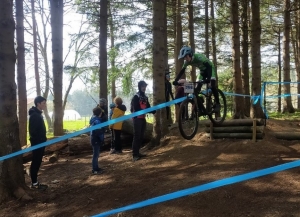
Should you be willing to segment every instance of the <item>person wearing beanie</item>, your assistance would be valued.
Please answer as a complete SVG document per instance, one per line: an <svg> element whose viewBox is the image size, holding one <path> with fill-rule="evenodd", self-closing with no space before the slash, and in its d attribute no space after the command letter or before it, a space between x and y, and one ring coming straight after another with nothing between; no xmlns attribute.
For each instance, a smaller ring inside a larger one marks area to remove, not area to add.
<svg viewBox="0 0 300 217"><path fill-rule="evenodd" d="M146 129L146 123L145 114L133 118L134 136L132 146L132 151L133 161L136 161L145 156L139 152L142 145L143 140L145 131ZM132 99L131 104L131 108L132 106L131 112L136 112L145 109L150 108L150 104L149 103L148 98L145 94L147 83L144 81L139 81L138 84L138 91L134 96ZM153 111L152 114L156 114L156 111Z"/></svg>

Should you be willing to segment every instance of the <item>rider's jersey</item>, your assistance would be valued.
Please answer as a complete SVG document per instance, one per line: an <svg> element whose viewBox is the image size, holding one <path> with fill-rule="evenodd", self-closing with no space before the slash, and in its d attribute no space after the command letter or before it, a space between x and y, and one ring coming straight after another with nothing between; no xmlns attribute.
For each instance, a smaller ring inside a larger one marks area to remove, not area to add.
<svg viewBox="0 0 300 217"><path fill-rule="evenodd" d="M190 65L193 66L197 67L200 71L200 72L197 77L199 81L205 79L210 76L207 75L208 72L206 71L207 67L205 65L209 64L212 67L211 78L213 81L216 77L215 69L213 64L205 55L201 54L199 54L195 53L193 56L191 61L189 62L185 61L182 68L185 68Z"/></svg>

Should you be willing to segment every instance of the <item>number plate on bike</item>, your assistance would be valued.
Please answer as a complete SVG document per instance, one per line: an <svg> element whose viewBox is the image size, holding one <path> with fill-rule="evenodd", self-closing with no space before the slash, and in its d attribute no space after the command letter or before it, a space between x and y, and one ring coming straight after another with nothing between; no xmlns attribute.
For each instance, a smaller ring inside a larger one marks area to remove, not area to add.
<svg viewBox="0 0 300 217"><path fill-rule="evenodd" d="M194 85L195 84L191 83L188 82L184 84L184 93L194 93Z"/></svg>

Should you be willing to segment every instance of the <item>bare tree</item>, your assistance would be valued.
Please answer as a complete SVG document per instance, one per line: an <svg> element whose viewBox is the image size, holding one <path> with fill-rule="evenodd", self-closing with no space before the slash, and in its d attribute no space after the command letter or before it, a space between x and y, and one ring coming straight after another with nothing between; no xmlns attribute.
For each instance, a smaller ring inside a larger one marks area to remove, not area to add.
<svg viewBox="0 0 300 217"><path fill-rule="evenodd" d="M32 18L32 23L33 41L34 59L34 68L35 74L36 88L36 92L38 96L41 95L40 79L39 70L38 56L37 39L37 29L35 13L35 0L31 0L31 4Z"/></svg>

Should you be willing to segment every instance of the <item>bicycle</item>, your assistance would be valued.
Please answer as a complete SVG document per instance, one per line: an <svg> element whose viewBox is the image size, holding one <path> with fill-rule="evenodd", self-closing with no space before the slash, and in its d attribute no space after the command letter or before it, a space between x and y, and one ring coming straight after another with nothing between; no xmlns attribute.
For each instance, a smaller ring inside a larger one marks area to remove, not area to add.
<svg viewBox="0 0 300 217"><path fill-rule="evenodd" d="M199 117L203 116L207 116L214 125L221 125L225 118L227 111L226 99L224 93L219 89L217 89L219 96L220 107L220 111L216 112L214 109L216 104L214 96L212 93L210 86L206 83L206 90L195 93L196 89L195 88L195 84L203 84L200 82L185 82L184 85L184 93L187 98L180 104L178 125L181 134L185 139L190 140L196 135L198 128L199 121ZM205 104L203 98L205 98ZM203 97L198 96L202 95Z"/></svg>

